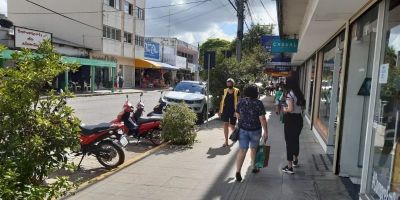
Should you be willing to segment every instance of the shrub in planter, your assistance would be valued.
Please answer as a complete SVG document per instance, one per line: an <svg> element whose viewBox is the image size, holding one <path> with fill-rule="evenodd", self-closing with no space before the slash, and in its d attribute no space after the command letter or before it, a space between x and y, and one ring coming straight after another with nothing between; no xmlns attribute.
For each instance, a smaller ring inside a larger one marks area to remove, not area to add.
<svg viewBox="0 0 400 200"><path fill-rule="evenodd" d="M175 145L192 145L196 139L195 124L197 119L196 115L186 104L182 103L181 104L171 105L166 111L163 116L162 125L161 123L162 129L162 136L164 141L169 141Z"/></svg>

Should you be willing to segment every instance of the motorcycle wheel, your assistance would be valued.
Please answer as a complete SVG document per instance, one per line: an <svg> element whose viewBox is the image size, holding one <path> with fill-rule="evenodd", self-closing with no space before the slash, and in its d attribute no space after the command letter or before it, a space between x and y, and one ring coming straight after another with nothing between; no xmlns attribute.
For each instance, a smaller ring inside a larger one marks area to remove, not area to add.
<svg viewBox="0 0 400 200"><path fill-rule="evenodd" d="M162 133L161 129L154 129L150 131L149 131L147 135L147 137L150 141L152 144L157 146L162 144L163 142L162 136L161 135L161 131Z"/></svg>
<svg viewBox="0 0 400 200"><path fill-rule="evenodd" d="M123 149L117 144L111 141L103 141L98 144L97 150L98 148L98 152L96 153L96 157L99 163L105 167L107 169L112 169L117 167L123 163L125 159L125 155Z"/></svg>

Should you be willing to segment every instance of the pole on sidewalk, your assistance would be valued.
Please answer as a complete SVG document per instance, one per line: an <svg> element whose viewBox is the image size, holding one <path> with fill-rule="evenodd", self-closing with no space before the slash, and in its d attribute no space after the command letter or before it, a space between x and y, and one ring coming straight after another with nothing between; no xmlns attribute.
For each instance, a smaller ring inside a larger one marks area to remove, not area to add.
<svg viewBox="0 0 400 200"><path fill-rule="evenodd" d="M242 53L242 46L244 23L244 4L245 0L237 0L235 1L237 9L238 25L237 32L236 51L236 59L239 63L241 61Z"/></svg>
<svg viewBox="0 0 400 200"><path fill-rule="evenodd" d="M207 108L206 121L206 125L208 128L209 114L209 110L210 100L209 96L210 80L210 74L211 66L210 68L211 63L210 62L211 58L211 54L208 54L208 64L207 62L208 67L207 76L208 76L207 81Z"/></svg>

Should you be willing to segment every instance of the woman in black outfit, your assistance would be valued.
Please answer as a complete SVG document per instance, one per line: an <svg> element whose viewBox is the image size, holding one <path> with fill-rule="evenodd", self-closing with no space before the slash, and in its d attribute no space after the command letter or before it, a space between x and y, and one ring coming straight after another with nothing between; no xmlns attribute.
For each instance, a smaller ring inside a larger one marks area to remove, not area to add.
<svg viewBox="0 0 400 200"><path fill-rule="evenodd" d="M286 98L286 102L287 106L282 110L285 112L284 121L284 132L286 144L287 156L288 165L283 168L282 171L290 174L294 174L293 167L296 167L298 165L299 147L299 137L303 127L303 121L302 110L305 105L305 101L303 93L301 91L297 82L293 77L289 77L286 82L287 91Z"/></svg>

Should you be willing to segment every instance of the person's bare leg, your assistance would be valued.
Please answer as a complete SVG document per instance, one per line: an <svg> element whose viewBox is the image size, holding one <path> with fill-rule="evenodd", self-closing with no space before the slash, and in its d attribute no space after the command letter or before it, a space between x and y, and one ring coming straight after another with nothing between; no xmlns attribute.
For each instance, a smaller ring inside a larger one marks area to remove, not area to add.
<svg viewBox="0 0 400 200"><path fill-rule="evenodd" d="M249 150L251 150L250 154L251 152L251 164L254 169L255 164L257 149L258 148L252 148Z"/></svg>
<svg viewBox="0 0 400 200"><path fill-rule="evenodd" d="M292 168L293 167L292 163L294 163L292 161L288 161L288 168Z"/></svg>
<svg viewBox="0 0 400 200"><path fill-rule="evenodd" d="M236 162L236 170L237 168L236 172L239 173L241 172L242 166L245 159L245 157L247 153L247 149L240 149L238 152Z"/></svg>
<svg viewBox="0 0 400 200"><path fill-rule="evenodd" d="M228 122L224 122L224 133L225 141L224 145L228 146L226 145L228 145L228 141L229 127L229 123Z"/></svg>

